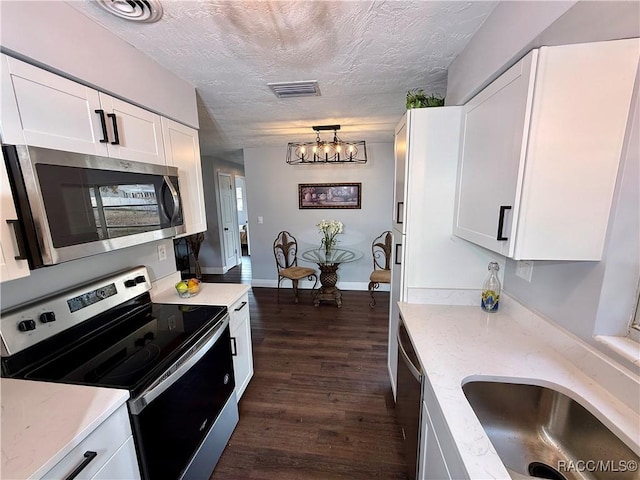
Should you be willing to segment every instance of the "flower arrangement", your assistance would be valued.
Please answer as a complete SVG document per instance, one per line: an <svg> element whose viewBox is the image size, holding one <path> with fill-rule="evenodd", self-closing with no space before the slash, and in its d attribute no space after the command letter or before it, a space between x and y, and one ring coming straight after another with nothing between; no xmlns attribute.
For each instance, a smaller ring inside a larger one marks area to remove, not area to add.
<svg viewBox="0 0 640 480"><path fill-rule="evenodd" d="M321 243L321 247L324 247L326 255L328 254L337 242L336 237L339 234L343 232L344 226L342 222L333 220L328 221L323 218L320 223L317 224L319 231L323 236Z"/></svg>

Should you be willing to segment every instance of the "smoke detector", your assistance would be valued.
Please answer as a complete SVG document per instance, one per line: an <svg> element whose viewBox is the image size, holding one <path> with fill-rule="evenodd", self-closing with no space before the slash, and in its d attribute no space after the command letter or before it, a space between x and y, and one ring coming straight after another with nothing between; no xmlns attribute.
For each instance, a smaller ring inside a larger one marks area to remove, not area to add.
<svg viewBox="0 0 640 480"><path fill-rule="evenodd" d="M158 0L97 0L95 3L108 12L121 18L132 21L150 23L160 20L163 14L163 8Z"/></svg>

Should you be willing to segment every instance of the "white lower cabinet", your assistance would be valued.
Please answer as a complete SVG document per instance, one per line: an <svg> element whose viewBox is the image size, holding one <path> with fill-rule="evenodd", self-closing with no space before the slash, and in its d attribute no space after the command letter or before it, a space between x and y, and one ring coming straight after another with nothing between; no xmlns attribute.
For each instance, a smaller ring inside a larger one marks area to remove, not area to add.
<svg viewBox="0 0 640 480"><path fill-rule="evenodd" d="M425 403L423 401L422 408L421 441L419 461L419 479L424 480L449 480L452 478L449 473L443 453L439 443Z"/></svg>
<svg viewBox="0 0 640 480"><path fill-rule="evenodd" d="M438 404L427 377L422 379L422 398L420 443L418 459L418 480L465 480L469 478L452 436L449 431L446 421Z"/></svg>
<svg viewBox="0 0 640 480"><path fill-rule="evenodd" d="M97 473L91 480L126 480L139 478L137 459L133 441L133 437L129 437L128 439Z"/></svg>
<svg viewBox="0 0 640 480"><path fill-rule="evenodd" d="M129 418L126 405L123 405L110 416L83 440L53 468L42 477L42 479L62 479L71 477L80 480L136 480L141 478L136 458Z"/></svg>
<svg viewBox="0 0 640 480"><path fill-rule="evenodd" d="M234 371L236 386L236 396L239 401L253 375L253 363L250 316L249 310L248 295L246 293L229 308L230 318L230 331L231 335Z"/></svg>

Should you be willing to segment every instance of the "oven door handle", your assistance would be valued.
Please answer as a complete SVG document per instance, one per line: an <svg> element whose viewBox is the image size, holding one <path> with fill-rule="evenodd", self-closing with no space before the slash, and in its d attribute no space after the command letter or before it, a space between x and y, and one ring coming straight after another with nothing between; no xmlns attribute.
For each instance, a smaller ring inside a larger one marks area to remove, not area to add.
<svg viewBox="0 0 640 480"><path fill-rule="evenodd" d="M137 397L129 400L129 405L131 413L136 415L143 411L146 406L163 393L177 381L203 357L213 346L222 335L229 324L230 316L227 314L195 345L186 353L182 356L166 371L153 383L143 392Z"/></svg>

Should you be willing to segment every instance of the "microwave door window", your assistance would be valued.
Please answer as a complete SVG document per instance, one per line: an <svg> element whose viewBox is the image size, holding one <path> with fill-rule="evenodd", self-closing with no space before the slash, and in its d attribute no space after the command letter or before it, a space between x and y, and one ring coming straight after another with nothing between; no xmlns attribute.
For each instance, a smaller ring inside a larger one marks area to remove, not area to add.
<svg viewBox="0 0 640 480"><path fill-rule="evenodd" d="M164 184L163 176L148 174L42 164L37 164L36 169L46 214L46 220L55 248L77 245L156 230L170 226L170 220L164 214L162 205Z"/></svg>
<svg viewBox="0 0 640 480"><path fill-rule="evenodd" d="M99 240L96 224L91 209L91 198L88 191L84 185L84 177L82 169L72 168L65 168L63 172L52 169L45 169L37 168L40 180L40 185L49 227L54 245L57 248Z"/></svg>
<svg viewBox="0 0 640 480"><path fill-rule="evenodd" d="M160 214L156 190L154 184L121 184L119 185L108 185L96 186L91 189L91 194L94 217L101 239L113 238L160 229Z"/></svg>

